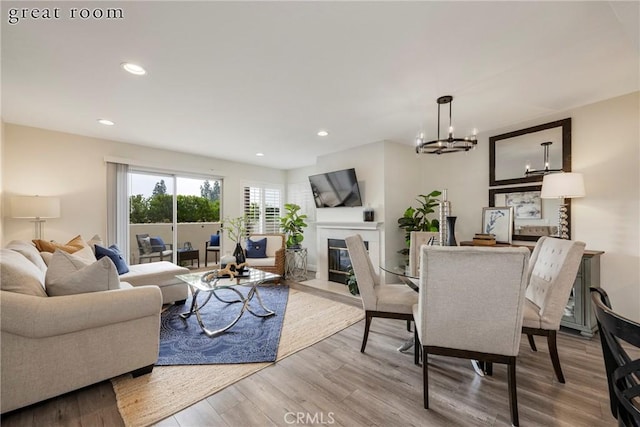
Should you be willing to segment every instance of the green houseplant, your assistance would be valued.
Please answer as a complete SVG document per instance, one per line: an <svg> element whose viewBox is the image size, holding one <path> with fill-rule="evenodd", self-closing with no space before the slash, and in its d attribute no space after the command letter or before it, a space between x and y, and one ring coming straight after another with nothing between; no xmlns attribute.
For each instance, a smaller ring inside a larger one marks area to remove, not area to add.
<svg viewBox="0 0 640 427"><path fill-rule="evenodd" d="M280 225L282 230L287 236L286 244L287 248L300 248L300 243L304 240L303 231L307 225L305 221L307 215L298 213L301 208L298 204L288 203L284 205L286 213L280 219Z"/></svg>
<svg viewBox="0 0 640 427"><path fill-rule="evenodd" d="M434 208L438 206L440 201L438 198L442 193L436 190L426 195L420 194L416 200L421 204L417 209L411 206L406 209L402 217L398 219L399 227L405 231L406 248L399 251L404 254L408 254L408 249L410 242L410 233L413 231L430 231L435 232L439 231L439 219L429 219L430 215L436 212Z"/></svg>

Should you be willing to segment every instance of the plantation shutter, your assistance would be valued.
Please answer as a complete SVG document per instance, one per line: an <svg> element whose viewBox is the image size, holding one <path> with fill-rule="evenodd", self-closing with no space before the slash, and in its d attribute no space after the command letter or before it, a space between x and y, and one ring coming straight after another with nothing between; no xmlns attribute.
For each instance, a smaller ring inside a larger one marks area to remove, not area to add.
<svg viewBox="0 0 640 427"><path fill-rule="evenodd" d="M278 233L280 229L279 222L282 201L281 190L277 188L269 188L257 186L244 186L244 193L243 210L248 222L247 233Z"/></svg>

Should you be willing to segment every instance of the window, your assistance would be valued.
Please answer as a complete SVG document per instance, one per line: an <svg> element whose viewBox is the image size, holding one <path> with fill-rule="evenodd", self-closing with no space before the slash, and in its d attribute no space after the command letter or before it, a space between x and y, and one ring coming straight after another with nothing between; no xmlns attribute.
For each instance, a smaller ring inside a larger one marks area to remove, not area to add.
<svg viewBox="0 0 640 427"><path fill-rule="evenodd" d="M248 220L247 233L280 233L280 215L282 204L281 189L273 186L244 186L243 211Z"/></svg>

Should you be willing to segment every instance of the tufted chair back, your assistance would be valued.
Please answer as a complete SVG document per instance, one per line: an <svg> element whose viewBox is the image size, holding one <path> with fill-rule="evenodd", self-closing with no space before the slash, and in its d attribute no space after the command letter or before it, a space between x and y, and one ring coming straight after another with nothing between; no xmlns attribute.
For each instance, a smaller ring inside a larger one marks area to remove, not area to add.
<svg viewBox="0 0 640 427"><path fill-rule="evenodd" d="M539 239L530 258L529 269L529 282L526 293L526 298L535 304L538 310L540 324L538 328L558 330L564 309L568 301L579 267L585 247L585 243L577 241L559 239L545 236Z"/></svg>

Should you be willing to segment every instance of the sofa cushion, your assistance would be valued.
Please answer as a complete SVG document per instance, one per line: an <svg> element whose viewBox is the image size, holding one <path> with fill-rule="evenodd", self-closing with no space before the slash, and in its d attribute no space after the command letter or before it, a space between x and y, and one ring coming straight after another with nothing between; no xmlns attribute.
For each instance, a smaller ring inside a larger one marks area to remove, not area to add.
<svg viewBox="0 0 640 427"><path fill-rule="evenodd" d="M118 273L115 266L107 256L95 262L87 265L79 258L61 251L56 251L53 256L45 278L47 295L52 296L59 296L111 290L120 288L120 283Z"/></svg>
<svg viewBox="0 0 640 427"><path fill-rule="evenodd" d="M0 289L4 291L14 292L34 296L46 297L47 295L44 289L44 272L42 271L21 254L13 250L7 249L0 249Z"/></svg>
<svg viewBox="0 0 640 427"><path fill-rule="evenodd" d="M167 261L160 261L150 263L136 264L129 266L129 272L120 276L120 280L128 282L135 286L150 285L155 285L160 286L171 283L183 283L186 287L186 283L181 281L174 276L189 273L189 269L179 266Z"/></svg>
<svg viewBox="0 0 640 427"><path fill-rule="evenodd" d="M258 240L247 239L246 244L246 258L267 258L266 251L267 241L266 237Z"/></svg>
<svg viewBox="0 0 640 427"><path fill-rule="evenodd" d="M268 257L264 258L247 258L246 262L248 263L250 267L274 267L275 265L275 257Z"/></svg>
<svg viewBox="0 0 640 427"><path fill-rule="evenodd" d="M65 244L49 241L38 239L34 239L33 242L37 248L41 252L55 252L56 249L60 249L64 251L69 253L73 253L78 251L82 249L85 245L80 235L78 235Z"/></svg>
<svg viewBox="0 0 640 427"><path fill-rule="evenodd" d="M117 269L118 274L122 274L127 273L129 269L126 262L123 257L121 252L116 245L111 245L108 249L96 244L95 246L96 254L96 258L99 260L106 256L113 262Z"/></svg>
<svg viewBox="0 0 640 427"><path fill-rule="evenodd" d="M14 240L9 243L6 247L8 249L14 250L22 255L39 268L41 271L46 272L47 266L40 253L33 243L31 242L19 240Z"/></svg>

